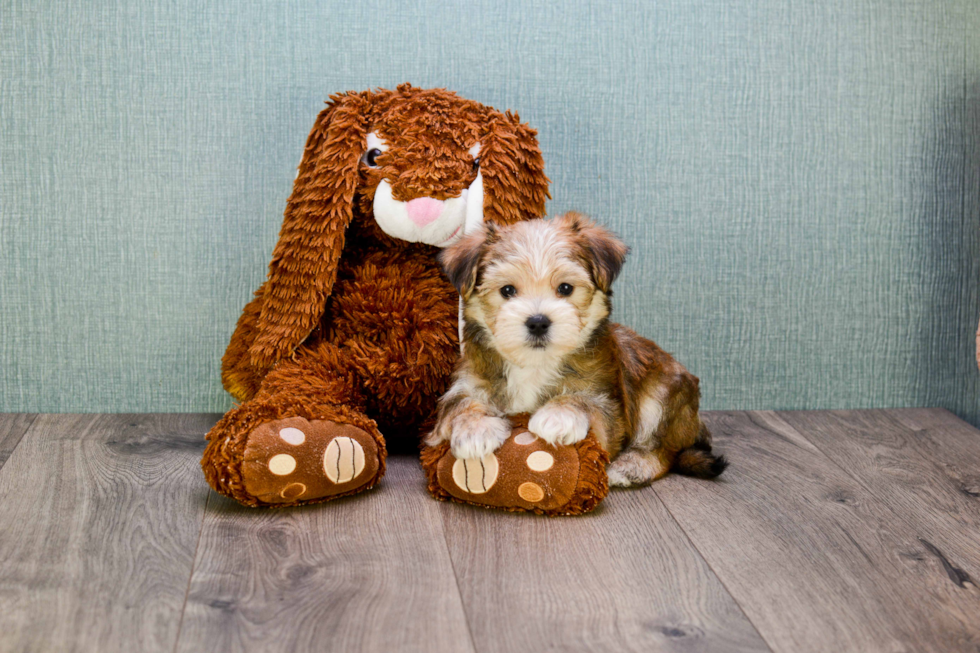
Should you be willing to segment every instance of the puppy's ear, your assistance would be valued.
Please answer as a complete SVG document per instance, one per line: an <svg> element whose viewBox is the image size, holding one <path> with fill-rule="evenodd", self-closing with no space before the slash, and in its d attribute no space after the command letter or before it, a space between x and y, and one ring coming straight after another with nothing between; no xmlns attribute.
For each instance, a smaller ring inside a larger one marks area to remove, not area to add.
<svg viewBox="0 0 980 653"><path fill-rule="evenodd" d="M344 246L346 230L353 217L353 204L359 178L358 163L365 147L368 113L372 94L364 92L331 96L328 106L320 113L308 138L292 193L288 200L280 235L269 266L268 280L263 287L261 311L255 322L256 335L248 351L251 364L256 370L266 370L293 351L318 324L335 281L338 263Z"/></svg>
<svg viewBox="0 0 980 653"><path fill-rule="evenodd" d="M548 189L549 180L544 173L544 163L534 129L520 122L519 116L510 112L502 113L491 109L487 121L486 130L480 155L480 166L484 189L484 220L502 225L542 217L545 212L545 202L550 196Z"/></svg>
<svg viewBox="0 0 980 653"><path fill-rule="evenodd" d="M597 287L607 294L619 274L630 249L611 232L595 223L586 216L575 212L570 212L557 219L562 225L573 233L573 237L580 245L583 259L592 275Z"/></svg>
<svg viewBox="0 0 980 653"><path fill-rule="evenodd" d="M442 250L438 256L439 261L450 281L462 297L466 297L472 293L476 285L481 260L488 246L497 239L497 228L491 223L487 223L478 230L464 237L456 243Z"/></svg>

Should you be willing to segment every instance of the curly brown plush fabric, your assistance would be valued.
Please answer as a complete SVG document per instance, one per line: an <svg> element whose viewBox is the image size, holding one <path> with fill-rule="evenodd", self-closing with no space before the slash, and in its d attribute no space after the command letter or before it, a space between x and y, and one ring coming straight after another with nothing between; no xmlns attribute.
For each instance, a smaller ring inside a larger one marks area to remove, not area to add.
<svg viewBox="0 0 980 653"><path fill-rule="evenodd" d="M266 280L243 311L222 361L223 386L243 404L227 413L210 432L202 464L207 481L217 491L248 505L294 505L330 499L370 488L383 476L387 438L415 441L433 418L437 398L445 391L458 353L458 295L439 270L436 247L392 238L375 223L372 206L379 182L386 179L396 200L405 202L422 197L441 199L456 197L475 180L477 171L468 149L480 143L479 166L484 181L483 219L502 224L543 216L548 184L534 130L520 122L517 115L494 110L441 89L425 90L403 85L394 90L351 92L332 96L309 135ZM288 482L287 468L309 473L325 464L306 449L322 454L326 449L289 444L289 438L342 432L345 424L359 429L357 437L343 439L343 462L355 469L377 469L348 492L326 496L295 495L300 484ZM276 471L266 479L250 479L242 467L250 436L263 424L266 432L283 432L284 443ZM364 164L367 133L376 132L390 146L375 168ZM304 418L316 427L295 436L290 418ZM282 496L270 502L268 487L282 473ZM254 488L262 486L265 500L255 495ZM363 467L363 456L378 462Z"/></svg>

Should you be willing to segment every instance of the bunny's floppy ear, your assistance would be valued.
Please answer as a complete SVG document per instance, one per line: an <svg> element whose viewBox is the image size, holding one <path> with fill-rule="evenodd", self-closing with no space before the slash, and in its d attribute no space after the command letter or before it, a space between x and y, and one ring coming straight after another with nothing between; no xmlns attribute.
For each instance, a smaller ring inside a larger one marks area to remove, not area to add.
<svg viewBox="0 0 980 653"><path fill-rule="evenodd" d="M358 181L358 164L366 143L368 93L349 93L331 96L328 106L319 115L309 136L292 193L288 200L279 239L274 251L264 292L261 311L256 324L257 335L249 350L250 363L258 370L268 369L299 346L318 324L335 281L338 263L344 246L346 230L353 217L353 204Z"/></svg>
<svg viewBox="0 0 980 653"><path fill-rule="evenodd" d="M502 225L542 217L545 212L545 201L549 198L548 185L549 181L544 172L544 163L536 137L537 132L527 125L521 123L518 115L510 112L500 113L493 111L491 115L480 156L480 167L484 188L484 219Z"/></svg>

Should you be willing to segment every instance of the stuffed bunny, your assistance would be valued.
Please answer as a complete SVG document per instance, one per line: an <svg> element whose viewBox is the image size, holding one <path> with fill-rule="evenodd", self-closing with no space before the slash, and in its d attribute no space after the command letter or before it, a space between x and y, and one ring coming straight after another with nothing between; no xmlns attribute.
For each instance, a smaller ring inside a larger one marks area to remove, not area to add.
<svg viewBox="0 0 980 653"><path fill-rule="evenodd" d="M294 505L322 501L359 492L375 485L385 471L386 438L409 438L415 444L434 418L437 398L446 390L459 350L457 292L440 271L435 255L485 220L503 224L543 216L549 186L534 131L509 112L503 113L443 90L422 90L404 84L396 89L345 93L331 97L308 138L267 276L240 318L222 362L224 387L240 402L210 430L202 467L209 484L217 491L250 506Z"/></svg>

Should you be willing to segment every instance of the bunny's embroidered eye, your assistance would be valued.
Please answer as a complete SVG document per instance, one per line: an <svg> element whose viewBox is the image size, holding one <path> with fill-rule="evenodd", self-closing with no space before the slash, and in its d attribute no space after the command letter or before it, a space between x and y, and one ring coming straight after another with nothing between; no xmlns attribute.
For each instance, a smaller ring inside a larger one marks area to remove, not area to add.
<svg viewBox="0 0 980 653"><path fill-rule="evenodd" d="M570 296L574 292L574 287L567 283L561 283L557 288L557 293L559 296L566 297Z"/></svg>
<svg viewBox="0 0 980 653"><path fill-rule="evenodd" d="M380 136L375 132L367 133L365 154L361 158L361 162L371 168L378 168L377 158L383 153L389 149L388 146Z"/></svg>
<svg viewBox="0 0 980 653"><path fill-rule="evenodd" d="M372 148L365 154L364 158L364 162L370 167L374 168L378 165L376 161L377 157L382 154L382 150L378 148Z"/></svg>
<svg viewBox="0 0 980 653"><path fill-rule="evenodd" d="M480 164L480 154L481 146L478 142L467 151L473 159L472 168L474 172L478 172Z"/></svg>
<svg viewBox="0 0 980 653"><path fill-rule="evenodd" d="M517 293L517 289L512 285L504 285L500 290L500 294L506 299L514 297Z"/></svg>

